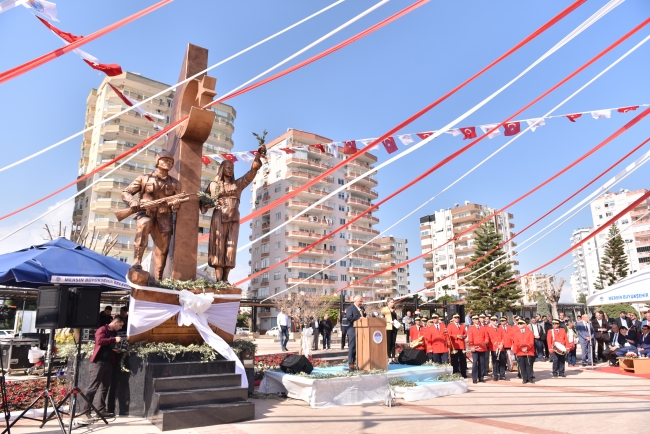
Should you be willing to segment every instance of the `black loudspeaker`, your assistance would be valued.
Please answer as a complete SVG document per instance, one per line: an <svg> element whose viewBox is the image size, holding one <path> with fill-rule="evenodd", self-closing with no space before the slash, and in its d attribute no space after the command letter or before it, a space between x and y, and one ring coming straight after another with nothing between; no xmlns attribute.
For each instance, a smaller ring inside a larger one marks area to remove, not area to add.
<svg viewBox="0 0 650 434"><path fill-rule="evenodd" d="M69 299L69 292L67 287L43 287L39 289L37 303L37 311L35 325L36 329L51 329L64 328L68 326Z"/></svg>
<svg viewBox="0 0 650 434"><path fill-rule="evenodd" d="M451 321L454 314L458 314L460 317L460 323L464 323L465 319L465 314L464 305L460 304L451 304L446 306L446 315L447 313L446 319L449 323Z"/></svg>
<svg viewBox="0 0 650 434"><path fill-rule="evenodd" d="M290 374L295 374L303 372L309 374L313 371L313 366L311 362L304 356L294 355L289 355L281 362L280 367L283 372Z"/></svg>
<svg viewBox="0 0 650 434"><path fill-rule="evenodd" d="M69 328L92 328L99 327L100 317L99 318L100 308L100 301L101 291L97 288L71 288L70 295L73 300L74 308L71 315Z"/></svg>
<svg viewBox="0 0 650 434"><path fill-rule="evenodd" d="M398 361L400 364L413 365L418 365L416 366L423 365L427 361L427 357L424 350L409 349L405 349L399 354Z"/></svg>

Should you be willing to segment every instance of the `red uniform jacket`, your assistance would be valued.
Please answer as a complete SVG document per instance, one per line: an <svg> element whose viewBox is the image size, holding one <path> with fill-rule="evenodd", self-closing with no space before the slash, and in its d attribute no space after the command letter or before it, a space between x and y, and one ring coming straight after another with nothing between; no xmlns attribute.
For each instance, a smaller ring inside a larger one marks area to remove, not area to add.
<svg viewBox="0 0 650 434"><path fill-rule="evenodd" d="M446 338L444 332L446 328L443 323L438 323L439 330L437 329L435 324L431 324L426 330L425 339L426 345L426 349L427 353L432 353L439 354L446 353L448 350L446 343Z"/></svg>
<svg viewBox="0 0 650 434"><path fill-rule="evenodd" d="M490 351L496 351L499 343L503 343L505 339L505 335L503 329L498 326L496 328L488 325L487 330L490 341L489 347ZM504 346L505 349L505 343Z"/></svg>
<svg viewBox="0 0 650 434"><path fill-rule="evenodd" d="M471 325L468 329L468 338L470 349L477 347L476 352L487 352L487 347L486 343L489 343L489 336L487 333L487 327L481 326L479 330L475 325Z"/></svg>
<svg viewBox="0 0 650 434"><path fill-rule="evenodd" d="M110 344L115 342L115 337L116 333L111 331L107 324L97 329L95 336L95 346L90 361L91 363L94 362L97 355L99 351L102 346L109 346ZM115 363L115 358L114 353L111 349L111 358L112 363Z"/></svg>
<svg viewBox="0 0 650 434"><path fill-rule="evenodd" d="M420 331L416 325L412 325L409 332L410 334L410 341L412 342L416 340L420 337L425 336L425 328L421 326L419 327ZM417 345L419 346L414 347L414 349L421 350L425 350L425 345L424 343L421 345Z"/></svg>
<svg viewBox="0 0 650 434"><path fill-rule="evenodd" d="M524 329L524 333L522 334L521 330L515 330L512 335L513 341L513 350L517 356L535 356L534 340L534 336L532 332L529 328L525 327ZM527 347L527 352L523 351L524 347Z"/></svg>
<svg viewBox="0 0 650 434"><path fill-rule="evenodd" d="M456 324L457 323L451 322L447 327L451 340L453 347L453 349L458 350L465 350L465 339L460 339L455 336L460 335L467 335L466 330L464 325L460 323Z"/></svg>
<svg viewBox="0 0 650 434"><path fill-rule="evenodd" d="M556 330L552 329L547 332L547 340L548 348L550 353L554 353L553 344L555 341L563 345L568 349L568 341L566 333L561 327Z"/></svg>
<svg viewBox="0 0 650 434"><path fill-rule="evenodd" d="M509 325L505 325L506 329L502 328L505 326L500 326L503 331L504 335L504 341L503 341L505 350L506 349L511 349L513 344L513 339L512 335L514 331L518 330L518 328L514 326Z"/></svg>

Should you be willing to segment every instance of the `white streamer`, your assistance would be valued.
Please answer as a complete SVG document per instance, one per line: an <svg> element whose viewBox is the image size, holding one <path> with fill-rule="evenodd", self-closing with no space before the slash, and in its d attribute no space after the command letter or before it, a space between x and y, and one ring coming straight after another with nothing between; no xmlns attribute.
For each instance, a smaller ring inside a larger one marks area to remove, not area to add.
<svg viewBox="0 0 650 434"><path fill-rule="evenodd" d="M64 143L89 131L96 127L116 118L170 91L183 84L188 82L229 61L263 44L288 31L313 18L345 1L346 0L338 0L330 5L272 35L256 43L188 78L175 84L160 92L114 115L103 120L99 123L91 126L54 144L31 155L6 166L0 169L1 172L18 165L59 146ZM5 11L0 8L0 13Z"/></svg>
<svg viewBox="0 0 650 434"><path fill-rule="evenodd" d="M380 169L398 160L420 148L439 136L445 131L449 130L493 99L544 60L557 51L567 43L585 30L616 7L620 5L624 0L611 0L607 4L585 21L513 79L469 110L425 139L396 156L360 175L356 177L348 183L341 186L273 229L277 230L287 225L297 218L314 208L345 189L376 172ZM270 235L275 230L271 230L266 234L238 248L238 252L247 248Z"/></svg>

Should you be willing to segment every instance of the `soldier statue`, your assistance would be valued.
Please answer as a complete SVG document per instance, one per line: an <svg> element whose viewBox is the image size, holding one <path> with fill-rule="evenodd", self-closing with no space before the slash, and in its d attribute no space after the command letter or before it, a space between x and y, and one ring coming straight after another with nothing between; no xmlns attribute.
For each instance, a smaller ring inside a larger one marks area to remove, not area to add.
<svg viewBox="0 0 650 434"><path fill-rule="evenodd" d="M211 206L215 207L211 220L208 250L208 264L215 269L215 277L217 281L228 282L228 275L231 269L235 267L238 238L240 214L239 209L241 193L254 179L258 171L262 166L261 157L266 157L266 150L263 137L260 137L260 146L251 165L251 169L243 176L238 179L234 178L234 164L228 160L222 162L214 181L207 186L205 193L213 199L214 204L202 203L201 210L204 214Z"/></svg>
<svg viewBox="0 0 650 434"><path fill-rule="evenodd" d="M154 247L154 276L155 280L161 280L168 254L173 230L172 212L177 212L183 202L189 201L189 195L181 192L181 186L179 181L168 174L174 164L174 159L170 152L162 151L156 156L156 170L150 174L138 176L122 193L122 199L129 209L116 212L119 221L135 212L136 228L136 233L134 245L134 260L132 267L136 269L141 269L142 258L148 244L149 235L152 236ZM133 197L139 193L139 200Z"/></svg>

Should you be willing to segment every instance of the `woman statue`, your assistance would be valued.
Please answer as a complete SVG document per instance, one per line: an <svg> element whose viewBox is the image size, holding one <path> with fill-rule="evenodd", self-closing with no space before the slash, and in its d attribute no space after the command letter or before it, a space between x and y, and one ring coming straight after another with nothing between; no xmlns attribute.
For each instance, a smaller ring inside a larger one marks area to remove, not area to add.
<svg viewBox="0 0 650 434"><path fill-rule="evenodd" d="M215 207L211 220L208 250L208 265L214 268L216 280L227 282L230 270L236 266L236 257L240 215L239 208L242 191L253 181L258 171L263 166L260 158L265 156L265 148L262 142L249 171L239 179L235 179L233 162L227 160L221 163L214 181L210 182L205 191L206 195L213 199L213 204L202 202L201 210L204 214L210 207Z"/></svg>

